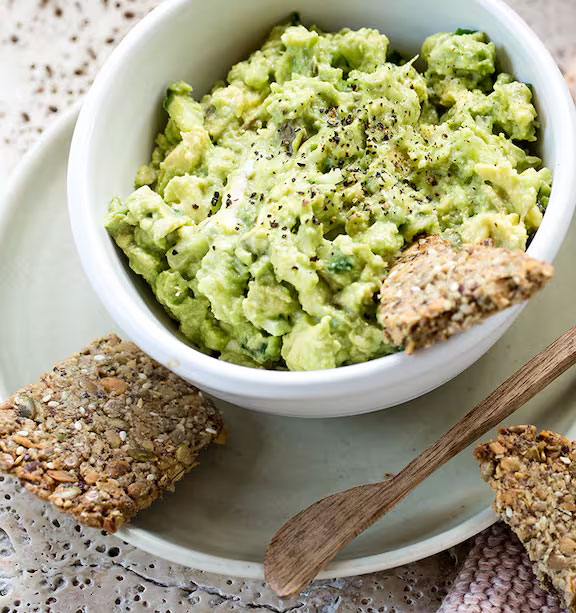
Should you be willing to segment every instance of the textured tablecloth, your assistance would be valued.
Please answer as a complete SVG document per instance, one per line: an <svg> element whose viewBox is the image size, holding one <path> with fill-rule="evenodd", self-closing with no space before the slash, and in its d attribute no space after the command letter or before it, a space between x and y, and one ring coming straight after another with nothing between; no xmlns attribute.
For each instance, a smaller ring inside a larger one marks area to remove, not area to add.
<svg viewBox="0 0 576 613"><path fill-rule="evenodd" d="M438 613L562 613L561 606L555 598L541 588L532 571L532 565L520 541L503 522L499 522L481 534L476 539L446 596Z"/></svg>
<svg viewBox="0 0 576 613"><path fill-rule="evenodd" d="M538 609L515 609L508 603L499 608L480 608L479 602L467 601L468 608L460 608L464 594L491 589L494 573L477 577L478 562L493 547L509 547L500 527L481 536L467 565L461 568L468 545L398 569L360 577L317 582L298 597L282 602L260 581L242 580L195 571L160 560L99 531L82 527L22 490L13 479L3 478L0 500L0 611L39 611L97 613L113 611L156 611L160 613L191 611L195 613L253 611L316 613L427 613L436 610L456 576L455 590L442 612L519 611ZM81 98L108 53L134 23L157 4L158 0L121 1L107 0L0 0L0 179L5 179L24 153L58 114ZM541 35L563 69L576 82L576 0L513 0L509 1ZM530 582L529 569L516 552L508 557L519 560L517 572L511 569L507 578ZM557 613L554 603L545 600L544 613Z"/></svg>

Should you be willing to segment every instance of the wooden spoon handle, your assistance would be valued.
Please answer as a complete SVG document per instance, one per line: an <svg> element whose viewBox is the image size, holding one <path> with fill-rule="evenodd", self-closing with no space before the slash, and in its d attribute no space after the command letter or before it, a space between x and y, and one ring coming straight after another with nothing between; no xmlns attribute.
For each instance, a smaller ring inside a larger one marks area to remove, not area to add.
<svg viewBox="0 0 576 613"><path fill-rule="evenodd" d="M297 593L314 578L320 569L334 557L339 550L399 502L425 478L516 410L576 362L576 325L528 362L467 414L435 443L420 454L390 481L361 485L323 498L301 512L284 524L270 542L265 559L265 575L271 587L283 598Z"/></svg>
<svg viewBox="0 0 576 613"><path fill-rule="evenodd" d="M576 363L576 325L535 356L506 380L487 397L472 409L436 442L422 452L399 473L406 481L406 493L410 492L416 485L465 448L509 416L569 368Z"/></svg>

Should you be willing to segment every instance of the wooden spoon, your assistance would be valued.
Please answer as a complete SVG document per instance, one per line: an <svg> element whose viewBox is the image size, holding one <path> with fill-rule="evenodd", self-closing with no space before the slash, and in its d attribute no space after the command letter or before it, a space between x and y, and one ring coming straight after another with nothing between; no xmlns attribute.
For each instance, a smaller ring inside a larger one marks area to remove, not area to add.
<svg viewBox="0 0 576 613"><path fill-rule="evenodd" d="M437 469L514 412L576 362L576 325L534 357L467 414L435 443L427 448L394 477L387 481L356 486L322 499L300 512L281 527L272 539L267 549L264 566L266 579L274 591L282 598L299 593L343 547L397 504L422 481Z"/></svg>

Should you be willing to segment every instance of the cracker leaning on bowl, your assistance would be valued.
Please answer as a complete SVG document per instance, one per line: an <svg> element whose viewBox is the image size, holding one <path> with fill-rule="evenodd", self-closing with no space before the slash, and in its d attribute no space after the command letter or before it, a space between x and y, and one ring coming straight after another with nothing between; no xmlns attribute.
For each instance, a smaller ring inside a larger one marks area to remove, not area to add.
<svg viewBox="0 0 576 613"><path fill-rule="evenodd" d="M559 597L570 612L576 612L576 443L559 434L544 430L538 433L536 426L521 425L500 429L497 439L477 446L473 454L479 462L483 479L489 482L496 494L494 509L503 521L507 523L520 539L534 565L535 573L545 588Z"/></svg>
<svg viewBox="0 0 576 613"><path fill-rule="evenodd" d="M43 375L37 383L24 387L0 405L0 469L19 477L24 486L38 496L51 502L61 510L72 514L82 523L112 532L160 496L196 464L198 453L216 439L222 431L222 419L218 411L193 387L150 358L133 344L112 334L94 341L82 351L71 356Z"/></svg>
<svg viewBox="0 0 576 613"><path fill-rule="evenodd" d="M385 342L403 346L408 354L417 349L427 347L466 329L495 313L527 299L544 286L553 274L553 266L529 256L525 252L494 247L490 239L481 243L465 245L459 250L437 234L417 241L402 253L401 257L395 262L381 289L378 319L383 329Z"/></svg>

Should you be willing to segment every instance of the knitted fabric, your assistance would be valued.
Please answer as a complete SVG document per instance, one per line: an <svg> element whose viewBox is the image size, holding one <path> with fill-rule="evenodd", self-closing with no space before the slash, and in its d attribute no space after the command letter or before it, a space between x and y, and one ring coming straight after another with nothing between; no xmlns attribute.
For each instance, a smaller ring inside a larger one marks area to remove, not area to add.
<svg viewBox="0 0 576 613"><path fill-rule="evenodd" d="M438 613L561 613L562 609L557 600L540 588L537 580L532 571L532 566L521 543L505 524L498 523L478 536Z"/></svg>

